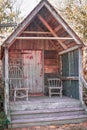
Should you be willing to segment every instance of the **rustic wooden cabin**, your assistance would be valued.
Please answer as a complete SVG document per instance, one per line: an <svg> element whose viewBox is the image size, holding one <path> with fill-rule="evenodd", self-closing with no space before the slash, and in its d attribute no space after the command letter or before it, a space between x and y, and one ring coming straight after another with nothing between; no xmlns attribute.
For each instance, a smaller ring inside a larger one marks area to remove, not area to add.
<svg viewBox="0 0 87 130"><path fill-rule="evenodd" d="M82 95L82 84L80 79L82 75L82 48L84 45L80 39L64 20L50 3L46 0L42 0L26 18L19 25L15 30L6 40L3 44L2 47L3 74L5 80L5 111L8 117L11 122L11 126L16 127L35 125L58 124L74 122L74 123L83 121L87 119L87 115L85 115L85 111L82 105L83 98ZM51 79L54 89L48 89L51 87L48 83ZM54 81L55 80L62 82L57 87ZM58 91L56 87L60 88Z"/></svg>

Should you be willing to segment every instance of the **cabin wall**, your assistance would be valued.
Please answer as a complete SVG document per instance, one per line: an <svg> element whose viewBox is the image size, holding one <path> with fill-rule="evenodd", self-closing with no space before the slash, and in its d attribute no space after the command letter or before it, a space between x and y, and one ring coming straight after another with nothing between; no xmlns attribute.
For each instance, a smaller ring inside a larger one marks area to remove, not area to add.
<svg viewBox="0 0 87 130"><path fill-rule="evenodd" d="M63 86L63 94L66 96L74 98L79 99L79 55L78 50L73 50L75 51L72 51L62 55L62 72Z"/></svg>
<svg viewBox="0 0 87 130"><path fill-rule="evenodd" d="M59 65L58 61L59 61L58 57L58 53L54 47L50 42L49 40L28 40L30 41L26 40L19 40L18 42L18 40L10 47L9 52L9 59L22 59L23 57L23 53L24 55L25 51L30 50L40 50L44 52L43 62L44 62L43 64L44 68L44 72L45 74L49 73L47 74L52 74L53 72L53 75L58 73L58 69L59 69L58 65Z"/></svg>
<svg viewBox="0 0 87 130"><path fill-rule="evenodd" d="M53 78L54 77L58 77L59 75L59 66L58 55L57 51L52 50L54 51L51 50L49 51L44 51L44 74L45 82L45 86L47 83L47 79L51 77Z"/></svg>
<svg viewBox="0 0 87 130"><path fill-rule="evenodd" d="M47 86L47 79L50 77L61 77L60 72L61 71L62 71L63 90L63 95L74 98L79 99L79 68L78 70L79 63L79 59L78 50L76 50L66 53L61 56L61 60L58 54L58 52L50 42L49 40L18 40L10 47L9 52L9 59L17 59L14 61L18 61L15 63L22 63L19 65L24 65L22 64L23 54L26 52L24 51L33 50L39 50L43 52L43 70L44 76L43 74L44 81L44 85ZM62 63L62 68L61 70L60 64L61 61ZM20 58L21 62L17 60L19 60ZM46 91L48 91L47 89Z"/></svg>
<svg viewBox="0 0 87 130"><path fill-rule="evenodd" d="M49 40L39 40L41 41L37 40L19 40L19 41L17 40L9 49L9 63L12 65L17 64L21 67L24 68L23 59L24 57L22 56L26 54L26 52L30 51L34 52L32 51L42 51L43 55L42 60L43 72L43 76L44 86L48 85L47 84L47 79L50 77L58 77L59 75L59 60L58 53L54 47L50 42ZM44 89L44 93L46 93L45 91Z"/></svg>
<svg viewBox="0 0 87 130"><path fill-rule="evenodd" d="M57 71L58 66L56 65L58 65L57 61L58 63L57 58L57 52L55 51L44 51L44 72L47 73L54 73L54 75Z"/></svg>

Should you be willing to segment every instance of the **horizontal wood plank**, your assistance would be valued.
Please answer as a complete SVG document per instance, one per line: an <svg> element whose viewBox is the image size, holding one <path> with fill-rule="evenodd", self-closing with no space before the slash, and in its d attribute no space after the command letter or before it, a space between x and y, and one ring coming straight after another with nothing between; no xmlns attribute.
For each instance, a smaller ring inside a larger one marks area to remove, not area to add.
<svg viewBox="0 0 87 130"><path fill-rule="evenodd" d="M33 39L34 40L42 40L40 39L47 40L72 40L74 38L68 37L16 37L16 39L20 39L24 40L22 39L26 40L25 39L29 40Z"/></svg>
<svg viewBox="0 0 87 130"><path fill-rule="evenodd" d="M25 31L22 33L27 34L51 34L51 32L47 32L37 31Z"/></svg>
<svg viewBox="0 0 87 130"><path fill-rule="evenodd" d="M75 77L71 76L72 77L62 77L62 80L79 80L79 77Z"/></svg>

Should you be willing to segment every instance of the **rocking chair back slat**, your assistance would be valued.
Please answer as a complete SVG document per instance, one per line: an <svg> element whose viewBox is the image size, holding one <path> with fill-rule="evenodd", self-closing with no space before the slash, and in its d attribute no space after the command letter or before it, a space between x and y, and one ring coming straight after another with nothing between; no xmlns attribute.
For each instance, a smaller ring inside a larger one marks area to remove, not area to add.
<svg viewBox="0 0 87 130"><path fill-rule="evenodd" d="M28 99L28 88L25 87L24 83L23 72L21 68L17 65L18 66L14 65L16 66L11 66L10 64L9 69L9 77L10 91L13 91L14 98L13 96L14 100L14 101L18 98L22 98L26 97L27 101Z"/></svg>
<svg viewBox="0 0 87 130"><path fill-rule="evenodd" d="M62 83L60 79L56 78L50 78L49 80L48 78L49 91L49 97L51 97L51 95L55 94L59 94L62 98Z"/></svg>

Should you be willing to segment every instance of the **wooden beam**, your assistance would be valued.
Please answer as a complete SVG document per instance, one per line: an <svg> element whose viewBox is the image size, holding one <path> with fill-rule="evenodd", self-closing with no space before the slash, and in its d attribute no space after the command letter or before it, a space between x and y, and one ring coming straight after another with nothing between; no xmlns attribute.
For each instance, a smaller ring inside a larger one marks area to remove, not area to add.
<svg viewBox="0 0 87 130"><path fill-rule="evenodd" d="M45 6L50 12L53 16L62 26L69 34L70 36L71 34L71 36L74 40L76 43L76 44L80 44L85 45L83 43L78 36L68 25L64 20L58 13L58 11L56 14L55 10L54 10L51 8L50 7L48 4L45 4Z"/></svg>
<svg viewBox="0 0 87 130"><path fill-rule="evenodd" d="M51 41L53 40L49 40L49 41L56 50L58 50L57 46ZM35 21L34 24L36 24L37 27L42 31L43 31L41 27L40 28L40 24L39 26ZM49 33L50 33L50 32L49 31Z"/></svg>
<svg viewBox="0 0 87 130"><path fill-rule="evenodd" d="M79 80L79 77L77 76L70 76L72 77L68 76L70 77L61 77L62 80Z"/></svg>
<svg viewBox="0 0 87 130"><path fill-rule="evenodd" d="M53 43L50 39L49 41L56 50L58 50L57 45L56 47L55 43Z"/></svg>
<svg viewBox="0 0 87 130"><path fill-rule="evenodd" d="M57 35L53 30L44 19L41 15L38 15L38 17L40 20L47 28L52 34L54 37L57 37ZM63 48L63 49L67 49L67 46L64 44L59 40L57 40L59 43Z"/></svg>
<svg viewBox="0 0 87 130"><path fill-rule="evenodd" d="M53 30L56 32L62 28L60 24L59 26L58 26Z"/></svg>
<svg viewBox="0 0 87 130"><path fill-rule="evenodd" d="M73 46L75 47L69 48L66 50L59 52L59 55L61 55L65 53L67 53L71 51L75 50L79 48L78 46Z"/></svg>
<svg viewBox="0 0 87 130"><path fill-rule="evenodd" d="M51 32L47 32L37 31L25 31L22 33L27 34L51 34Z"/></svg>
<svg viewBox="0 0 87 130"><path fill-rule="evenodd" d="M7 104L9 100L9 99L8 95L9 97L8 87L9 89L8 84L8 50L9 49L5 48L4 54L5 56L5 60L4 58L5 62L4 60L5 68L5 73L4 71L5 75L5 78L4 76L5 80L5 113L8 114L7 112L8 112L7 108Z"/></svg>
<svg viewBox="0 0 87 130"><path fill-rule="evenodd" d="M9 71L8 58L8 48L5 48L4 54L5 56L5 78L4 76L5 80L5 89L4 87L5 91L5 105L4 103L5 107L5 112L9 121L10 121L10 116L9 109L10 111L9 106Z"/></svg>
<svg viewBox="0 0 87 130"><path fill-rule="evenodd" d="M44 6L44 2L41 2L40 4L36 6L36 8L30 13L31 14L27 16L19 25L15 30L9 37L10 38L7 38L3 45L6 43L10 44L7 46L9 47L13 44L15 37L19 35L25 30L28 25L29 27L29 25L35 17L37 15L37 11L38 13L42 8Z"/></svg>
<svg viewBox="0 0 87 130"><path fill-rule="evenodd" d="M16 39L22 39L33 40L31 39L36 40L66 40L64 39L68 40L72 40L72 38L68 37L16 37Z"/></svg>
<svg viewBox="0 0 87 130"><path fill-rule="evenodd" d="M78 64L79 70L79 97L81 102L83 103L83 87L82 80L81 80L83 72L82 71L82 50L80 49L78 50L79 60L79 66Z"/></svg>

